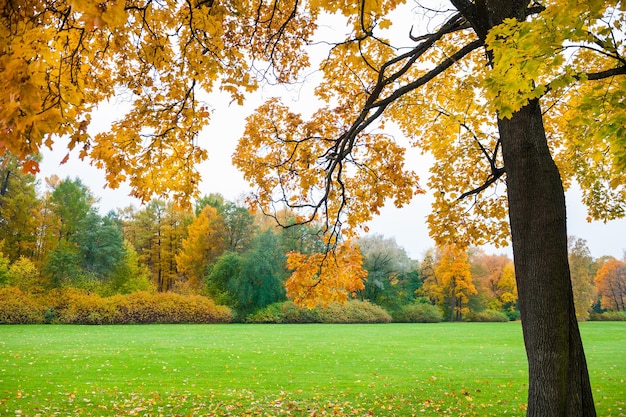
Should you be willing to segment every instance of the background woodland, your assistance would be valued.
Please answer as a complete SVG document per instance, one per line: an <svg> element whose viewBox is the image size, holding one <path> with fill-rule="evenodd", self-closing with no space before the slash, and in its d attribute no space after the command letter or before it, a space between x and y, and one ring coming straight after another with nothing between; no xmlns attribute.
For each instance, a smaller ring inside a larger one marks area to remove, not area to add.
<svg viewBox="0 0 626 417"><path fill-rule="evenodd" d="M289 300L298 294L288 294L286 282L298 265L287 263L288 256L322 254L325 250L320 224L295 224L295 215L287 210L280 212L281 222L292 227L278 227L273 218L249 211L243 203L228 201L218 194L208 195L196 201L192 208L181 208L171 201L154 199L138 209L131 206L112 211L103 216L98 212L98 198L78 179L47 177L43 184L33 175L18 169L16 159L5 155L0 173L2 180L0 241L0 323L36 322L97 323L201 322L291 322L488 321L517 320L519 316L513 261L505 255L490 255L477 248L465 250L449 245L428 250L420 260L412 259L393 239L378 235L367 235L358 239L358 261L368 275L361 288L353 290L348 304L333 303L301 309ZM592 258L584 240L571 237L569 244L570 262L578 319L626 320L626 262L610 257ZM335 273L351 273L349 268Z"/></svg>

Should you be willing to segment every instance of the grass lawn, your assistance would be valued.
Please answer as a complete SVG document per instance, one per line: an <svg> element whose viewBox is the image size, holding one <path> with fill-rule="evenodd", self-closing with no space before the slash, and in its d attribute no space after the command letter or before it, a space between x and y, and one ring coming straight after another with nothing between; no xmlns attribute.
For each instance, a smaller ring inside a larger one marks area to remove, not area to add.
<svg viewBox="0 0 626 417"><path fill-rule="evenodd" d="M384 416L439 415L460 416L522 416L525 412L527 370L520 323L443 323L435 324L337 325L160 325L138 326L0 326L0 415L14 416L87 415L301 416L356 416L371 415ZM602 416L626 416L626 323L610 322L581 323L598 413Z"/></svg>

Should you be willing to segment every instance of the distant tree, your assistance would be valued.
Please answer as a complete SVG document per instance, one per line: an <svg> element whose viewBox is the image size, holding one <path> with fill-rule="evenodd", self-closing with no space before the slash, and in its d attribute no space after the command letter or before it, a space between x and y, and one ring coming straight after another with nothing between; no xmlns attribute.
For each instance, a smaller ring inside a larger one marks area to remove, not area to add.
<svg viewBox="0 0 626 417"><path fill-rule="evenodd" d="M66 178L55 185L50 196L50 206L58 220L56 235L59 240L62 239L69 240L73 234L77 232L90 211L93 210L93 206L95 199L87 187L77 177L73 180Z"/></svg>
<svg viewBox="0 0 626 417"><path fill-rule="evenodd" d="M116 269L124 254L123 247L123 236L122 231L117 221L112 213L104 217L99 216L95 211L90 211L80 224L80 228L75 234L73 238L77 245L79 254L81 258L83 270L93 273L98 279L105 280L109 280L114 270Z"/></svg>
<svg viewBox="0 0 626 417"><path fill-rule="evenodd" d="M626 263L613 258L605 262L603 266L598 271L594 280L598 293L601 297L601 302L602 308L617 311L626 311Z"/></svg>
<svg viewBox="0 0 626 417"><path fill-rule="evenodd" d="M386 238L381 235L364 236L359 241L359 245L363 258L363 267L368 273L368 278L364 285L364 289L358 292L360 298L365 299L392 310L398 310L401 305L411 303L415 298L415 290L419 287L419 283L417 271L418 267L417 262L410 259L403 248L399 246L393 238Z"/></svg>
<svg viewBox="0 0 626 417"><path fill-rule="evenodd" d="M315 223L303 224L298 223L294 214L287 211L281 213L282 218L281 223L287 226L280 228L281 244L285 253L292 251L308 254L317 253L324 250L325 246L320 234L321 226Z"/></svg>
<svg viewBox="0 0 626 417"><path fill-rule="evenodd" d="M49 287L49 283L42 275L34 263L28 258L22 256L11 265L8 271L11 284L17 287L22 291L26 293L42 293Z"/></svg>
<svg viewBox="0 0 626 417"><path fill-rule="evenodd" d="M227 252L218 258L216 262L209 266L207 275L205 280L206 282L207 291L217 304L221 304L233 307L237 306L237 298L231 291L230 281L236 279L240 274L242 266L242 260L239 254L232 252Z"/></svg>
<svg viewBox="0 0 626 417"><path fill-rule="evenodd" d="M481 250L473 250L471 255L472 273L473 279L476 284L478 292L482 298L486 298L486 308L506 311L511 311L516 309L517 297L517 292L513 262L510 258L504 255L490 255Z"/></svg>
<svg viewBox="0 0 626 417"><path fill-rule="evenodd" d="M216 301L223 303L236 310L241 318L256 310L278 301L286 300L284 282L289 275L284 267L286 258L280 246L280 239L272 230L268 229L255 236L250 249L241 254L233 252L228 252L221 256L209 269L206 281L209 292Z"/></svg>
<svg viewBox="0 0 626 417"><path fill-rule="evenodd" d="M244 315L278 301L286 300L284 282L289 275L285 268L286 258L280 247L279 237L272 230L265 230L257 235L251 244L251 248L242 254L242 260L239 274L229 281L229 289L235 296L237 300L237 310Z"/></svg>
<svg viewBox="0 0 626 417"><path fill-rule="evenodd" d="M576 317L580 320L587 320L589 316L589 312L596 298L596 291L594 285L594 260L590 253L587 243L584 239L576 238L571 235L568 239L568 246L570 271L576 312Z"/></svg>
<svg viewBox="0 0 626 417"><path fill-rule="evenodd" d="M59 241L57 246L47 254L46 260L43 267L43 272L50 281L53 287L70 286L76 285L79 281L84 272L81 266L81 259L76 245L64 239Z"/></svg>
<svg viewBox="0 0 626 417"><path fill-rule="evenodd" d="M224 251L226 247L224 240L223 229L223 219L212 205L206 205L202 209L195 217L188 227L187 232L187 237L182 240L180 252L175 257L178 270L193 289L199 290L201 286L209 264L214 262Z"/></svg>
<svg viewBox="0 0 626 417"><path fill-rule="evenodd" d="M462 320L463 314L468 311L467 304L470 295L478 293L473 283L467 251L465 248L451 245L446 245L441 250L441 256L435 267L435 275L437 278L437 285L431 288L441 307L445 309L448 313L450 321L458 321Z"/></svg>
<svg viewBox="0 0 626 417"><path fill-rule="evenodd" d="M182 246L182 241L186 236L187 226L191 218L190 213L177 207L171 202L156 199L150 201L144 209L135 214L134 219L136 230L134 246L139 256L140 261L146 265L151 272L151 277L158 291L163 292L171 290L178 276L175 257Z"/></svg>
<svg viewBox="0 0 626 417"><path fill-rule="evenodd" d="M217 211L223 218L223 239L226 245L227 250L241 253L248 249L256 233L256 227L254 223L254 217L247 209L232 202L227 202Z"/></svg>
<svg viewBox="0 0 626 417"><path fill-rule="evenodd" d="M195 206L195 214L198 215L207 205L213 207L220 213L226 203L225 199L222 194L216 193L212 193L202 197L196 201Z"/></svg>
<svg viewBox="0 0 626 417"><path fill-rule="evenodd" d="M139 262L137 253L129 242L125 240L123 248L123 256L121 260L118 264L111 277L109 284L110 293L128 294L137 291L144 291L149 290L153 287L150 278L150 273L146 266Z"/></svg>

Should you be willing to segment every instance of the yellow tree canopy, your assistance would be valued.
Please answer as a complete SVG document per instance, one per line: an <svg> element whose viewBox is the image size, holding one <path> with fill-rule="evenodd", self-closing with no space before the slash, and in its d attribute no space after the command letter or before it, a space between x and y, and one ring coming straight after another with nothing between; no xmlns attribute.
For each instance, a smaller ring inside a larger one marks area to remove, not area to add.
<svg viewBox="0 0 626 417"><path fill-rule="evenodd" d="M171 193L175 199L185 202L197 193L199 178L196 165L207 158L206 152L198 143L198 133L210 120L210 111L200 94L218 89L230 93L234 101L242 103L244 93L257 88L257 80L251 69L254 62L272 62L275 81L290 81L300 68L307 65L306 56L281 53L272 45L279 42L293 52L312 34L314 16L290 16L295 4L285 4L278 7L247 2L120 0L98 1L66 0L0 0L0 86L3 96L0 106L0 154L9 151L19 156L27 171L37 172L37 163L28 158L45 147L52 148L59 135L69 137L69 150L77 149L80 158L89 157L93 164L106 170L107 184L114 188L127 180L135 196L145 200ZM109 131L92 134L89 127L98 104L115 99L131 104L129 111L114 123Z"/></svg>

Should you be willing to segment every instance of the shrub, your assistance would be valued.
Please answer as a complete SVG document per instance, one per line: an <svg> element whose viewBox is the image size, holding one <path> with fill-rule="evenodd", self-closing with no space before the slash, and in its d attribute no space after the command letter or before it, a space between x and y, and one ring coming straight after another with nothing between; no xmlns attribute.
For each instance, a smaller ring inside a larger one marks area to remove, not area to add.
<svg viewBox="0 0 626 417"><path fill-rule="evenodd" d="M437 323L443 321L443 314L437 306L426 303L416 303L404 306L401 310L394 315L394 322L419 323Z"/></svg>
<svg viewBox="0 0 626 417"><path fill-rule="evenodd" d="M351 300L344 304L338 303L331 303L326 308L319 307L312 309L302 309L298 307L291 301L273 304L256 312L248 317L246 321L250 323L386 323L391 321L391 316L383 309L379 306L363 301Z"/></svg>
<svg viewBox="0 0 626 417"><path fill-rule="evenodd" d="M521 314L519 310L507 310L505 313L510 321L515 321L520 319Z"/></svg>
<svg viewBox="0 0 626 417"><path fill-rule="evenodd" d="M595 321L626 321L626 311L608 311L601 313L597 313L595 312L590 314L590 320Z"/></svg>
<svg viewBox="0 0 626 417"><path fill-rule="evenodd" d="M23 293L18 287L6 287L0 288L0 324L35 324L44 322L44 312L45 308L34 298L29 294Z"/></svg>
<svg viewBox="0 0 626 417"><path fill-rule="evenodd" d="M45 312L46 320L67 324L140 324L163 323L223 323L232 321L232 312L228 307L218 306L209 298L198 296L187 296L171 293L160 293L138 292L125 295L116 295L112 297L101 297L95 294L91 294L75 289L68 288L54 291L49 297L48 308Z"/></svg>
<svg viewBox="0 0 626 417"><path fill-rule="evenodd" d="M478 312L468 312L464 317L464 321L473 322L506 322L510 321L509 316L505 313L501 311L488 309Z"/></svg>
<svg viewBox="0 0 626 417"><path fill-rule="evenodd" d="M291 301L286 302L282 303L283 321L285 323L320 323L319 310L317 309L300 308Z"/></svg>
<svg viewBox="0 0 626 417"><path fill-rule="evenodd" d="M392 318L383 308L366 301L351 300L344 304L336 303L331 303L325 308L318 308L321 323L386 323L391 322Z"/></svg>
<svg viewBox="0 0 626 417"><path fill-rule="evenodd" d="M232 312L227 306L217 306L211 299L197 295L185 296L173 293L159 293L153 294L146 292L136 292L126 295L118 295L111 297L115 306L119 313L119 322L129 324L162 323L223 323L232 321Z"/></svg>
<svg viewBox="0 0 626 417"><path fill-rule="evenodd" d="M57 292L58 296L55 301L53 307L56 317L55 321L64 324L84 324L88 325L101 324L115 324L118 320L116 308L111 304L109 299L103 298L95 294L86 293L77 289L71 288L66 288Z"/></svg>

